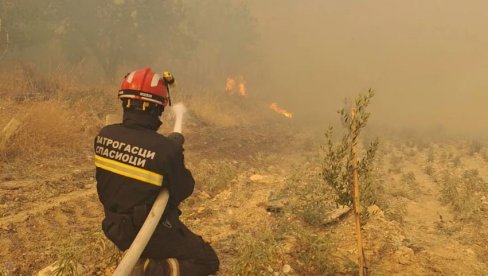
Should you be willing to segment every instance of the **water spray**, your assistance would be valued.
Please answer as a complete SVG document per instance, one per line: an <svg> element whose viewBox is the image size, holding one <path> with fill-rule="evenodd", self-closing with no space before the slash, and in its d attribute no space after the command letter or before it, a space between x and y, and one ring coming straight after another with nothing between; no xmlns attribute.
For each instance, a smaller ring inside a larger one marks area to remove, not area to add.
<svg viewBox="0 0 488 276"><path fill-rule="evenodd" d="M182 133L183 118L185 111L186 113L186 108L183 103L178 103L173 105L172 106L172 110L174 113L176 118L175 121L174 129L173 131L178 133Z"/></svg>

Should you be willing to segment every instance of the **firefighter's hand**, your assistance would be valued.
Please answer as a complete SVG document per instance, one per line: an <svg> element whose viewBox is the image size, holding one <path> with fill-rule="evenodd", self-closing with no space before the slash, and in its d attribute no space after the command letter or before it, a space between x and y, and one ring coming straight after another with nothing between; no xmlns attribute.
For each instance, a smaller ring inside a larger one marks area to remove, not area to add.
<svg viewBox="0 0 488 276"><path fill-rule="evenodd" d="M183 146L185 140L184 136L180 133L176 132L172 132L172 133L168 135L168 138L173 141L179 145Z"/></svg>

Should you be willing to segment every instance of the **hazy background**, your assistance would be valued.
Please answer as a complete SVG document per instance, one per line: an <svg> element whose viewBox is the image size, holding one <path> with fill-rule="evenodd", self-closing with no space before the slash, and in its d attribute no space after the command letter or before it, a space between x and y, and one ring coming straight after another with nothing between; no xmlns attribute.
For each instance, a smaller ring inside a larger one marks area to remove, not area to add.
<svg viewBox="0 0 488 276"><path fill-rule="evenodd" d="M6 47L6 32L10 35L9 50L0 62L0 68L17 62L32 64L44 72L52 71L67 64L79 69L81 77L117 82L124 73L138 67L148 65L158 70L167 69L173 71L184 88L195 93L203 89L222 93L226 76L243 75L248 87L248 93L279 104L295 113L296 119L324 128L329 121L336 120L336 110L342 106L343 100L373 88L377 93L372 105L372 123L378 127L394 126L399 129L412 127L436 131L451 131L475 134L487 133L488 73L488 2L476 0L468 1L440 0L379 0L371 1L323 0L293 1L289 0L179 0L158 1L152 0L72 1L0 0L0 13L3 23L0 32L0 55Z"/></svg>
<svg viewBox="0 0 488 276"><path fill-rule="evenodd" d="M378 92L373 102L373 121L380 123L410 125L487 132L488 111L486 107L488 102L488 1L422 0L403 1L397 0L354 1L332 0L311 0L305 1L277 0L260 1L254 0L251 8L258 18L262 42L269 68L269 81L264 86L282 97L281 101L305 116L324 116L337 109L345 95L353 95L371 88Z"/></svg>

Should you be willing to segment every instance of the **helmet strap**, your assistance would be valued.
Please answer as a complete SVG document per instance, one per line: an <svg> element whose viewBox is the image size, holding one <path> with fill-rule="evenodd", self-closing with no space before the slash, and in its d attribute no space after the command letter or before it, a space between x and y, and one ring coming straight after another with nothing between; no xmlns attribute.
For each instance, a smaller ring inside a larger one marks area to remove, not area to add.
<svg viewBox="0 0 488 276"><path fill-rule="evenodd" d="M143 102L142 105L142 110L145 111L146 111L146 108L149 107L149 103L147 102Z"/></svg>
<svg viewBox="0 0 488 276"><path fill-rule="evenodd" d="M123 99L122 102L122 107L126 110L136 110L148 113L160 117L162 113L164 110L164 106L149 102L136 100L127 99Z"/></svg>
<svg viewBox="0 0 488 276"><path fill-rule="evenodd" d="M165 84L168 92L168 103L170 107L172 104L171 100L170 91L169 85L165 80Z"/></svg>

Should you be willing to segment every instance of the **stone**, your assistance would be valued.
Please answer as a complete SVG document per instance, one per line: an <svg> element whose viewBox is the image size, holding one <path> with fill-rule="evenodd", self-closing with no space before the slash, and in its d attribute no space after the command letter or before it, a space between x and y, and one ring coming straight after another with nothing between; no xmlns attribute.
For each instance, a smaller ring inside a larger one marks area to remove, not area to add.
<svg viewBox="0 0 488 276"><path fill-rule="evenodd" d="M21 123L16 118L12 118L3 129L2 132L3 139L7 140L16 133L16 132L20 127Z"/></svg>
<svg viewBox="0 0 488 276"><path fill-rule="evenodd" d="M350 207L344 205L330 212L326 215L326 220L325 218L324 223L325 225L336 222L343 217L352 210Z"/></svg>
<svg viewBox="0 0 488 276"><path fill-rule="evenodd" d="M282 269L283 273L287 274L291 272L292 270L291 266L287 264L285 264Z"/></svg>
<svg viewBox="0 0 488 276"><path fill-rule="evenodd" d="M12 118L3 129L1 133L0 134L0 148L3 148L7 143L12 136L20 129L21 124L22 123L15 118Z"/></svg>
<svg viewBox="0 0 488 276"><path fill-rule="evenodd" d="M249 179L252 181L255 182L263 181L265 178L265 176L257 174L255 174L251 176L250 177Z"/></svg>

